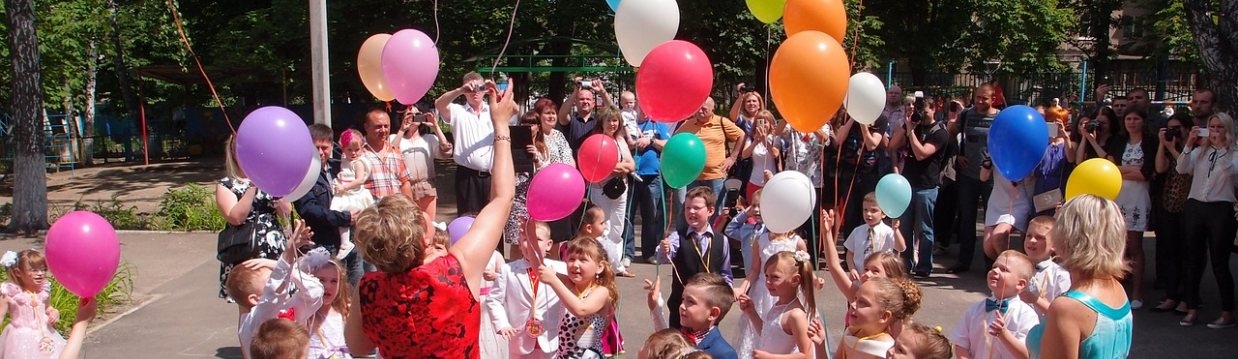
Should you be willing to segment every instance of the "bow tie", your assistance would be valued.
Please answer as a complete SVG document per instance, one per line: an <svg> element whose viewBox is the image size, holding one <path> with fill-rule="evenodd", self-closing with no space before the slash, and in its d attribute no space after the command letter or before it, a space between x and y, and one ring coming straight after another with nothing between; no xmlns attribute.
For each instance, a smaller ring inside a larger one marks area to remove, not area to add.
<svg viewBox="0 0 1238 359"><path fill-rule="evenodd" d="M991 298L985 299L985 308L986 312L991 312L995 310L999 310L1003 315L1007 312L1009 305L1009 300L996 300Z"/></svg>
<svg viewBox="0 0 1238 359"><path fill-rule="evenodd" d="M687 338L688 342L693 344L693 345L697 344L696 337L695 333L691 330L684 328L686 329L681 329L681 333Z"/></svg>

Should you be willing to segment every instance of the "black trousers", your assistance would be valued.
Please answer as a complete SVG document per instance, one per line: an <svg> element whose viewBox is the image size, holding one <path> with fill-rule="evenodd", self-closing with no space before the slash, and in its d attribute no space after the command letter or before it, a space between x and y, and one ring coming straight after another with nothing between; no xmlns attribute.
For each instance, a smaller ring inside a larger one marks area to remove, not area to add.
<svg viewBox="0 0 1238 359"><path fill-rule="evenodd" d="M490 194L491 182L490 173L477 171L467 167L458 165L455 177L456 182L455 189L457 212L457 216L461 216L478 213L490 200Z"/></svg>
<svg viewBox="0 0 1238 359"><path fill-rule="evenodd" d="M1188 308L1197 309L1202 302L1199 291L1205 265L1210 262L1221 298L1220 306L1223 311L1232 311L1234 307L1234 280L1228 265L1231 250L1238 224L1234 217L1233 202L1202 202L1192 199L1187 202L1183 215L1186 232L1186 256L1189 268L1185 286L1185 298Z"/></svg>
<svg viewBox="0 0 1238 359"><path fill-rule="evenodd" d="M1166 293L1166 298L1175 301L1183 299L1183 283L1187 272L1186 243L1184 234L1187 230L1183 225L1183 213L1170 213L1161 206L1156 210L1160 213L1156 214L1157 225L1155 245L1155 264L1156 281L1163 282Z"/></svg>

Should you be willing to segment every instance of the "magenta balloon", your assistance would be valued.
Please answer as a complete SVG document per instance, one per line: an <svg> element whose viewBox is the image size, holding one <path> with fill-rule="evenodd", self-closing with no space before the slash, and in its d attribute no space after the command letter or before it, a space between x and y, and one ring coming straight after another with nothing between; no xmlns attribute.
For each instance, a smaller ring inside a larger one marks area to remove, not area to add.
<svg viewBox="0 0 1238 359"><path fill-rule="evenodd" d="M476 218L469 216L462 216L464 217L459 217L451 221L448 225L448 232L450 240L450 244L453 245L468 232Z"/></svg>
<svg viewBox="0 0 1238 359"><path fill-rule="evenodd" d="M311 163L317 156L308 128L301 118L289 110L281 107L271 106L256 109L246 117L238 128L236 136L236 154L238 162L245 175L264 191L276 197L284 197L295 193L305 177Z"/></svg>
<svg viewBox="0 0 1238 359"><path fill-rule="evenodd" d="M420 31L411 29L397 31L389 40L384 47L381 59L383 78L398 102L407 105L412 105L424 96L433 84L439 71L439 53L434 43L427 35Z"/></svg>
<svg viewBox="0 0 1238 359"><path fill-rule="evenodd" d="M546 222L558 220L568 216L579 207L585 193L585 181L578 170L569 165L558 163L547 166L537 172L531 181L526 203L530 219Z"/></svg>
<svg viewBox="0 0 1238 359"><path fill-rule="evenodd" d="M58 219L48 231L45 244L47 267L59 283L71 292L81 297L91 297L100 292L109 282L114 275L120 262L120 249L117 235L114 229L103 217L88 211L75 211L66 214Z"/></svg>

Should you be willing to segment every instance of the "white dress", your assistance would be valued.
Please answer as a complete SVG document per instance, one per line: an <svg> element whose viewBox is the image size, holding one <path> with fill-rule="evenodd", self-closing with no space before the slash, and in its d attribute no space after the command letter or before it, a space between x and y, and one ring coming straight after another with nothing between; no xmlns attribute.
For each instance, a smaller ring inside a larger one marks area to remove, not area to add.
<svg viewBox="0 0 1238 359"><path fill-rule="evenodd" d="M331 202L330 209L335 211L348 212L355 210L362 210L371 206L375 203L374 197L370 191L363 186L358 187L343 193L334 194ZM351 240L350 227L345 226L339 228L341 243L338 253L335 257L342 259L346 257L356 245ZM341 164L341 169L335 181L340 184L347 184L357 180L355 172L352 168L352 161L345 158Z"/></svg>
<svg viewBox="0 0 1238 359"><path fill-rule="evenodd" d="M786 304L772 306L770 310L762 317L763 321L763 326L759 340L756 349L767 352L771 354L785 354L798 353L799 351L795 338L783 330L781 324L788 308L797 301L793 301Z"/></svg>
<svg viewBox="0 0 1238 359"><path fill-rule="evenodd" d="M328 314L315 332L310 334L309 352L308 359L351 359L345 340L344 333L344 321L343 317L340 313L332 311ZM331 303L325 303L322 305L331 305Z"/></svg>
<svg viewBox="0 0 1238 359"><path fill-rule="evenodd" d="M758 237L759 253L762 265L758 268L754 268L758 273L755 282L749 285L749 296L757 313L767 313L773 306L776 300L771 295L765 285L763 269L765 263L775 254L785 251L795 252L800 237L794 236L776 241L770 239L768 233ZM757 343L757 330L749 320L740 320L739 324L738 337L733 339L732 343L738 343L736 348L740 358L751 358Z"/></svg>
<svg viewBox="0 0 1238 359"><path fill-rule="evenodd" d="M1141 232L1146 230L1151 206L1150 189L1150 183L1146 181L1138 181L1123 179L1120 191L1114 202L1118 205L1124 215L1127 231ZM1139 143L1132 144L1128 143L1125 147L1120 160L1122 166L1142 166L1147 156Z"/></svg>

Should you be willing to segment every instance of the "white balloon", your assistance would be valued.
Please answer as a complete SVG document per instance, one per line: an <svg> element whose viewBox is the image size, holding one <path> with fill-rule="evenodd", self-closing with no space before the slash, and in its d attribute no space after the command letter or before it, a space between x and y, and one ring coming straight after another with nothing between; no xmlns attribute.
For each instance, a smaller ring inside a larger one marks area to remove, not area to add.
<svg viewBox="0 0 1238 359"><path fill-rule="evenodd" d="M320 175L322 169L322 165L319 158L315 152L315 156L312 156L309 166L303 178L296 188L288 195L284 197L290 201L295 201L299 199L309 192L316 183Z"/></svg>
<svg viewBox="0 0 1238 359"><path fill-rule="evenodd" d="M648 53L653 49L664 42L674 40L680 21L680 13L676 0L622 0L619 5L615 15L614 24L617 42L625 59L630 65L639 67Z"/></svg>
<svg viewBox="0 0 1238 359"><path fill-rule="evenodd" d="M775 233L781 233L793 231L805 223L811 216L812 212L816 206L814 188L806 175L796 171L784 171L777 174L767 182L762 191L760 202L762 219L769 230Z"/></svg>
<svg viewBox="0 0 1238 359"><path fill-rule="evenodd" d="M871 73L861 72L853 75L849 81L847 96L844 103L848 113L858 122L867 125L873 124L883 112L886 102L886 88L880 79Z"/></svg>

